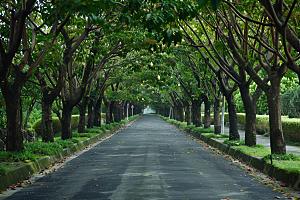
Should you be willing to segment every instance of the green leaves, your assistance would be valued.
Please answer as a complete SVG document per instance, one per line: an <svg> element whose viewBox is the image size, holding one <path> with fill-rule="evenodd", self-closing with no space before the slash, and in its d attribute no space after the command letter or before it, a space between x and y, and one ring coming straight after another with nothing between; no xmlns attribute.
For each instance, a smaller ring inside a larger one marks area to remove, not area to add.
<svg viewBox="0 0 300 200"><path fill-rule="evenodd" d="M201 8L207 5L208 1L209 0L199 0L198 3L198 4L200 7Z"/></svg>
<svg viewBox="0 0 300 200"><path fill-rule="evenodd" d="M211 3L212 9L216 11L220 5L220 0L211 0Z"/></svg>
<svg viewBox="0 0 300 200"><path fill-rule="evenodd" d="M54 35L55 34L50 34L46 35L37 35L36 37L36 41L37 43L44 42L51 42L51 40Z"/></svg>
<svg viewBox="0 0 300 200"><path fill-rule="evenodd" d="M167 37L170 39L173 33L173 30L171 29L169 29L167 33Z"/></svg>
<svg viewBox="0 0 300 200"><path fill-rule="evenodd" d="M210 0L211 6L214 11L215 11L219 8L220 4L220 0ZM201 8L206 6L209 0L199 0L198 3L198 4L200 7Z"/></svg>

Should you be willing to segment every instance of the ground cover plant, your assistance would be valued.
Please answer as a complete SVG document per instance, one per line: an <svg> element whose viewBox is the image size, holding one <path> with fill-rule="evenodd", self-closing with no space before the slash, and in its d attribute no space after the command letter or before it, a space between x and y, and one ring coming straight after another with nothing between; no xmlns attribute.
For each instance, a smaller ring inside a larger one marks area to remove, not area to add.
<svg viewBox="0 0 300 200"><path fill-rule="evenodd" d="M299 175L300 173L300 156L297 155L292 153L288 153L285 155L275 154L271 154L265 155L262 159L268 163L274 165L276 168L285 170L286 171L289 173L293 173L297 175ZM271 159L272 156L272 161Z"/></svg>
<svg viewBox="0 0 300 200"><path fill-rule="evenodd" d="M226 134L221 134L217 135L213 133L203 133L200 135L202 135L208 138L223 138L221 139L227 138L230 136Z"/></svg>
<svg viewBox="0 0 300 200"><path fill-rule="evenodd" d="M270 149L263 146L264 145L256 144L256 146L249 147L244 145L236 146L234 146L234 148L246 154L253 156L259 157L263 157L270 154L271 152L271 150Z"/></svg>

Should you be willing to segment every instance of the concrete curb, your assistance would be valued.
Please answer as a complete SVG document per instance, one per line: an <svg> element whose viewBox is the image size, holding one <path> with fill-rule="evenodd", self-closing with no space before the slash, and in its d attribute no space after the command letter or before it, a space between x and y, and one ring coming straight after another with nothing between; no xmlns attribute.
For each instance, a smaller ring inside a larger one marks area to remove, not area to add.
<svg viewBox="0 0 300 200"><path fill-rule="evenodd" d="M83 149L91 144L96 142L102 138L100 134L98 134L73 146L73 147L66 149L63 150L63 152L50 156L46 156L37 160L37 161L25 164L12 170L7 172L8 173L4 176L0 176L0 191L2 191L6 188L12 185L25 180L28 176L29 177L42 170L45 169L53 163L57 162L65 157ZM122 126L118 126L116 127L108 133L105 137L110 134L114 134L118 132L120 130L138 119L140 116L138 117L132 121L126 124L122 124Z"/></svg>
<svg viewBox="0 0 300 200"><path fill-rule="evenodd" d="M218 149L223 152L247 164L248 164L264 173L268 174L269 176L281 181L285 183L290 187L292 187L297 190L300 190L300 175L296 173L290 173L282 169L279 169L272 165L265 162L265 161L261 160L261 158L252 156L244 153L234 148L220 142L215 139L211 138L209 138L198 133L196 133L190 130L187 130L186 133L188 133L204 142L213 147ZM177 124L173 125L182 131Z"/></svg>

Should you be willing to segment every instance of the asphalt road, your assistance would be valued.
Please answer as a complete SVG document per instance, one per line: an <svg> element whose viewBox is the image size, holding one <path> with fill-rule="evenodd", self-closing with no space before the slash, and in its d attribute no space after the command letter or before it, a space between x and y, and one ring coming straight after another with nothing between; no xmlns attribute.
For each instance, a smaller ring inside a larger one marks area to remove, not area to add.
<svg viewBox="0 0 300 200"><path fill-rule="evenodd" d="M139 119L110 138L73 159L65 164L55 172L42 177L32 184L6 198L7 200L36 199L42 200L71 199L101 199L126 200L143 199L147 200L170 199L190 200L195 199L251 199L273 199L277 196L283 198L281 194L271 190L274 189L260 183L242 169L232 164L221 156L213 154L214 152L204 148L196 141L163 121L155 115L142 115Z"/></svg>

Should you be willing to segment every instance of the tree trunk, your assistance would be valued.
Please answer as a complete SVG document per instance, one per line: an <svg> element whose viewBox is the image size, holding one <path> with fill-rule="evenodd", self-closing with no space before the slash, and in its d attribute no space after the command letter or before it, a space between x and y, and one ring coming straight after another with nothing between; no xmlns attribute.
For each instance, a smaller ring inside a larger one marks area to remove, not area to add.
<svg viewBox="0 0 300 200"><path fill-rule="evenodd" d="M207 97L207 95L201 95L203 96L202 98L204 102L205 106L204 117L204 128L209 128L211 124L210 111L210 105L209 101Z"/></svg>
<svg viewBox="0 0 300 200"><path fill-rule="evenodd" d="M62 132L61 139L64 140L72 138L71 123L71 118L73 107L66 105L63 106L62 119Z"/></svg>
<svg viewBox="0 0 300 200"><path fill-rule="evenodd" d="M111 114L110 116L111 111L110 110L110 106L109 102L105 102L105 105L104 103L106 110L106 124L110 124L111 118L110 120Z"/></svg>
<svg viewBox="0 0 300 200"><path fill-rule="evenodd" d="M88 121L87 128L93 128L94 118L94 105L95 107L94 102L94 100L90 100L90 103L88 105Z"/></svg>
<svg viewBox="0 0 300 200"><path fill-rule="evenodd" d="M44 127L41 128L43 128L42 141L47 142L54 142L54 136L52 122L52 101L48 101L48 100L44 98L43 108L42 108L44 120Z"/></svg>
<svg viewBox="0 0 300 200"><path fill-rule="evenodd" d="M166 106L164 109L164 117L168 117L169 111L168 107Z"/></svg>
<svg viewBox="0 0 300 200"><path fill-rule="evenodd" d="M78 129L78 133L84 133L85 131L85 126L86 122L85 118L86 110L86 104L88 100L88 97L84 97L81 104L77 105L78 108L80 112L79 120Z"/></svg>
<svg viewBox="0 0 300 200"><path fill-rule="evenodd" d="M114 102L113 100L110 104L109 114L110 118L109 116L110 120L110 123L113 123L114 121L113 110L114 106Z"/></svg>
<svg viewBox="0 0 300 200"><path fill-rule="evenodd" d="M22 126L21 119L21 109L20 105L21 101L20 99L21 93L21 86L13 84L15 85L11 86L4 86L0 89L2 89L2 93L4 97L6 106L7 125L6 130L7 134L6 141L6 151L14 151L18 152L24 150L23 139L22 131L21 130Z"/></svg>
<svg viewBox="0 0 300 200"><path fill-rule="evenodd" d="M95 106L94 113L94 126L101 127L101 109L102 99L100 96Z"/></svg>
<svg viewBox="0 0 300 200"><path fill-rule="evenodd" d="M185 122L187 122L187 125L191 125L191 121L190 110L190 105L188 101L184 101L185 109Z"/></svg>
<svg viewBox="0 0 300 200"><path fill-rule="evenodd" d="M183 108L181 104L179 102L178 104L174 106L174 111L175 109L174 115L175 113L175 120L182 122L184 121L184 117Z"/></svg>
<svg viewBox="0 0 300 200"><path fill-rule="evenodd" d="M195 125L197 127L201 127L202 125L201 109L201 100L199 99L197 100L192 100L192 115L193 115L192 119L193 125Z"/></svg>
<svg viewBox="0 0 300 200"><path fill-rule="evenodd" d="M120 120L126 119L124 118L127 117L127 109L126 105L127 105L125 100L122 100L120 103ZM129 109L128 107L128 111L129 113Z"/></svg>
<svg viewBox="0 0 300 200"><path fill-rule="evenodd" d="M120 109L121 111L121 106L119 102L120 101L115 101L113 105L113 109L112 109L114 117L114 122L120 122L121 120L120 111L121 113Z"/></svg>
<svg viewBox="0 0 300 200"><path fill-rule="evenodd" d="M221 132L221 128L220 113L220 98L215 98L214 101L214 133L216 134L220 134Z"/></svg>
<svg viewBox="0 0 300 200"><path fill-rule="evenodd" d="M272 85L270 86L273 88L266 92L269 110L269 117L270 135L271 153L274 154L281 154L285 155L286 153L286 143L285 143L282 129L281 114L280 92L280 79L281 78L277 77L272 79L271 81Z"/></svg>
<svg viewBox="0 0 300 200"><path fill-rule="evenodd" d="M245 135L245 145L249 146L253 146L256 145L256 106L251 95L250 94L249 90L249 86L248 82L246 82L239 84L239 86L241 95L245 110L246 116Z"/></svg>
<svg viewBox="0 0 300 200"><path fill-rule="evenodd" d="M225 96L228 104L229 120L229 140L239 140L240 138L238 131L237 121L237 117L236 108L235 104L233 100L233 96L232 93L229 93Z"/></svg>

